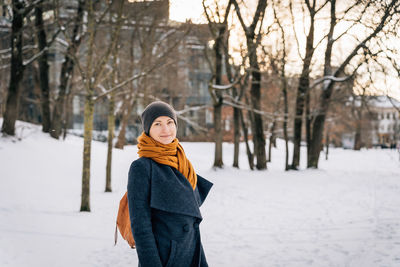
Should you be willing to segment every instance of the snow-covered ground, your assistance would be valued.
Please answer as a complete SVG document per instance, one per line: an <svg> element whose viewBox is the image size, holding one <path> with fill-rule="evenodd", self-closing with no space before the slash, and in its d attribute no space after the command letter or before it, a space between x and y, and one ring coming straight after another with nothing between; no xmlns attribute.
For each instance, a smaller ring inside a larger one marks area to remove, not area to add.
<svg viewBox="0 0 400 267"><path fill-rule="evenodd" d="M273 150L273 160L266 171L249 171L243 146L239 170L232 168L233 145L224 143L224 157L225 169L216 171L211 169L214 150L212 143L183 143L186 152L198 173L212 181L215 185L201 209L204 219L201 226L203 244L210 266L296 266L353 266L357 267L380 266L400 266L400 164L398 152L389 150L363 150L359 152L332 148L327 162L321 154L320 170L305 170L303 161L301 171L283 172L284 147L282 142L278 142L278 148ZM82 139L71 135L64 141L57 141L40 132L40 127L17 122L17 138L0 138L0 266L137 266L137 254L119 237L118 245L114 246L115 221L119 201L126 189L127 173L131 161L137 158L136 146L129 146L122 150L114 150L112 193L104 193L105 179L106 143L94 142L92 148L91 205L92 213L79 213L81 191Z"/></svg>

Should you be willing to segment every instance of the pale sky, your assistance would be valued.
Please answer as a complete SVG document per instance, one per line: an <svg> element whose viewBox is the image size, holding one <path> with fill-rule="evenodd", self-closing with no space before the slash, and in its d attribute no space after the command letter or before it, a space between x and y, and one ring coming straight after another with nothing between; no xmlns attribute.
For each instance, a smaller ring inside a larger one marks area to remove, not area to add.
<svg viewBox="0 0 400 267"><path fill-rule="evenodd" d="M203 11L202 0L170 0L170 19L173 20L184 22L185 20L190 18L194 22L198 22L201 20Z"/></svg>

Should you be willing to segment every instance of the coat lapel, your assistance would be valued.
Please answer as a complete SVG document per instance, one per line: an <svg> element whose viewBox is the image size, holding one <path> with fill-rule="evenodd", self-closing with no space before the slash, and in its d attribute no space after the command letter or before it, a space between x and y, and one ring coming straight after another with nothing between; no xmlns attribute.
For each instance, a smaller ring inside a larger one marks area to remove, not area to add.
<svg viewBox="0 0 400 267"><path fill-rule="evenodd" d="M199 206L201 206L208 194L210 190L213 185L214 184L210 182L199 175L197 175L197 182L196 191L199 192L195 195L199 198L198 199Z"/></svg>
<svg viewBox="0 0 400 267"><path fill-rule="evenodd" d="M168 212L192 216L202 219L199 207L199 200L201 202L201 197L196 199L196 191L193 190L188 180L176 169L166 165L155 163L157 162L151 161L151 184L150 207Z"/></svg>

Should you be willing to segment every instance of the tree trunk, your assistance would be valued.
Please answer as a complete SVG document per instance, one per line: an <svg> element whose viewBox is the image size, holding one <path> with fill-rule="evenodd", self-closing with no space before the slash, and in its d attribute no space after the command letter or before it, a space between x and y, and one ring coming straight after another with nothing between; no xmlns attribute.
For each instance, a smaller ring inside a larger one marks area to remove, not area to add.
<svg viewBox="0 0 400 267"><path fill-rule="evenodd" d="M214 162L213 167L220 168L224 167L223 166L222 153L222 141L223 137L222 120L222 98L220 98L220 103L217 103L214 107L213 111L214 115L214 120L215 140L215 149Z"/></svg>
<svg viewBox="0 0 400 267"><path fill-rule="evenodd" d="M90 212L90 173L91 151L91 146L93 125L94 105L94 98L93 100L94 93L93 80L94 80L92 67L93 63L93 53L94 47L93 47L95 35L95 21L93 7L93 1L88 1L87 4L88 15L87 13L88 21L88 31L89 35L87 43L88 50L86 58L86 66L85 73L81 73L82 78L84 82L85 89L86 95L84 109L84 137L83 135L84 143L83 155L82 174L82 182L81 205L80 212L85 211Z"/></svg>
<svg viewBox="0 0 400 267"><path fill-rule="evenodd" d="M329 126L326 132L326 150L325 159L328 160L329 149L330 137L330 128Z"/></svg>
<svg viewBox="0 0 400 267"><path fill-rule="evenodd" d="M285 144L285 171L289 170L289 162L288 164L289 156L289 151L288 138L287 127L288 113L287 96L285 96L285 112L284 117L283 128Z"/></svg>
<svg viewBox="0 0 400 267"><path fill-rule="evenodd" d="M39 73L41 92L41 100L42 122L42 132L49 132L51 120L50 115L50 102L49 97L50 93L49 82L49 66L47 60L48 59L47 44L46 34L43 23L42 10L42 6L38 5L35 9L35 14L36 20L35 24L37 29L37 37L39 50L43 54L38 58L39 66Z"/></svg>
<svg viewBox="0 0 400 267"><path fill-rule="evenodd" d="M310 152L309 148L311 143L311 135L312 131L311 126L312 120L312 116L310 112L310 90L307 90L307 92L305 102L305 109L306 135L307 153L307 161L309 160Z"/></svg>
<svg viewBox="0 0 400 267"><path fill-rule="evenodd" d="M269 146L268 153L268 162L271 162L272 158L272 146L276 147L276 138L275 134L276 122L275 117L274 120L270 130Z"/></svg>
<svg viewBox="0 0 400 267"><path fill-rule="evenodd" d="M242 127L244 139L246 146L246 151L248 158L249 166L252 171L254 168L254 157L251 151L248 140L248 132L247 127L245 123L242 110L239 110L239 116Z"/></svg>
<svg viewBox="0 0 400 267"><path fill-rule="evenodd" d="M91 146L93 125L94 103L92 94L90 94L85 98L84 117L84 138L83 161L82 183L81 206L80 211L90 211L90 174L91 152Z"/></svg>
<svg viewBox="0 0 400 267"><path fill-rule="evenodd" d="M322 137L324 129L325 115L323 114L318 114L315 118L313 126L313 132L310 149L310 157L307 166L309 168L318 168L318 164L321 148L322 141Z"/></svg>
<svg viewBox="0 0 400 267"><path fill-rule="evenodd" d="M356 129L355 140L353 149L356 150L360 150L362 146L362 127L363 115L364 99L365 91L364 91L362 96L361 97L361 104L360 108L356 110L357 115L358 113L356 124Z"/></svg>
<svg viewBox="0 0 400 267"><path fill-rule="evenodd" d="M70 92L66 95L65 108L62 131L63 139L64 141L66 138L69 125L70 127L71 120L71 116L73 112L72 108L73 102L73 93L72 95L71 90L70 88Z"/></svg>
<svg viewBox="0 0 400 267"><path fill-rule="evenodd" d="M233 167L238 168L239 168L239 161L240 141L240 109L236 108L233 108L234 130L234 154Z"/></svg>
<svg viewBox="0 0 400 267"><path fill-rule="evenodd" d="M252 161L251 166L255 167L254 163L255 151L256 148L254 147L257 146L256 142L258 141L254 139L255 126L254 117L254 112L253 112L249 110L247 113L248 120L250 124L251 134L252 132L253 148L253 153L251 153L251 159ZM247 106L250 106L250 102L246 94L245 98L245 102ZM247 126L246 128L246 135L247 133ZM251 151L250 149L249 151Z"/></svg>
<svg viewBox="0 0 400 267"><path fill-rule="evenodd" d="M22 54L23 23L24 18L23 13L24 6L23 1L13 0L13 15L11 35L11 61L10 78L7 98L6 102L6 106L3 118L3 123L1 131L5 134L13 136L15 135L15 123L18 117L20 89L20 84L23 77L24 68Z"/></svg>
<svg viewBox="0 0 400 267"><path fill-rule="evenodd" d="M109 102L108 121L108 140L107 138L108 144L107 154L106 175L106 185L105 192L112 192L111 181L111 177L112 157L113 141L114 137L115 119L115 111L114 113L115 105L115 95L116 94L112 93L111 94Z"/></svg>
<svg viewBox="0 0 400 267"><path fill-rule="evenodd" d="M294 123L293 144L294 142L293 151L293 156L292 160L291 169L297 170L299 166L300 160L301 137L302 133L302 120L304 105L304 101L303 96L302 98L299 88L296 100L295 113Z"/></svg>
<svg viewBox="0 0 400 267"><path fill-rule="evenodd" d="M323 91L320 97L319 110L320 113L316 115L315 119L313 120L312 131L312 137L310 144L309 159L307 163L307 168L318 168L318 163L321 149L322 145L322 140L324 129L325 122L327 113L329 108L330 100L331 95L334 84L333 82L329 82L324 85Z"/></svg>
<svg viewBox="0 0 400 267"><path fill-rule="evenodd" d="M213 168L222 168L223 164L222 153L223 153L222 146L223 138L222 117L222 110L223 102L222 93L217 90L215 92L215 97L213 105L214 109L213 114L214 121L215 139L215 154ZM222 51L226 27L225 25L219 25L217 38L215 40L214 53L215 51L215 85L222 85L222 71L223 61Z"/></svg>
<svg viewBox="0 0 400 267"><path fill-rule="evenodd" d="M126 143L125 136L126 132L126 128L128 124L128 121L136 101L135 100L135 99L132 95L131 98L127 101L130 101L129 105L125 111L124 111L122 116L120 129L116 144L115 143L115 148L122 149L123 149Z"/></svg>
<svg viewBox="0 0 400 267"><path fill-rule="evenodd" d="M282 72L283 74L283 87L284 107L284 116L283 129L285 144L285 169L286 171L289 170L289 162L288 164L289 156L288 136L287 128L288 114L289 113L288 108L287 86L287 84L284 72Z"/></svg>
<svg viewBox="0 0 400 267"><path fill-rule="evenodd" d="M250 97L251 105L254 110L261 110L261 90L260 86L261 82L261 78L260 69L258 64L256 52L256 48L253 43L255 40L249 39L247 41L247 46L249 50L249 62L251 69L251 82ZM253 132L254 154L257 158L256 167L259 171L267 168L266 152L266 145L263 127L263 121L261 115L255 112L252 113L254 121L253 127L254 131Z"/></svg>
<svg viewBox="0 0 400 267"><path fill-rule="evenodd" d="M72 73L73 68L73 64L72 60L67 57L62 65L60 83L58 92L58 96L55 102L52 119L51 127L50 136L58 140L61 133L62 127L62 119L64 115L65 99L66 90L69 79L69 74ZM70 71L66 69L67 67Z"/></svg>
<svg viewBox="0 0 400 267"><path fill-rule="evenodd" d="M254 153L257 159L256 167L259 171L267 168L266 153L265 143L265 139L263 127L263 121L261 115L257 113L254 113L254 128L255 132L253 132ZM252 66L252 69L256 69L252 73L251 96L252 107L257 110L261 110L261 99L260 88L261 76L259 71L258 64Z"/></svg>
<svg viewBox="0 0 400 267"><path fill-rule="evenodd" d="M362 145L361 144L361 121L357 121L356 129L355 138L353 149L356 150L360 150Z"/></svg>

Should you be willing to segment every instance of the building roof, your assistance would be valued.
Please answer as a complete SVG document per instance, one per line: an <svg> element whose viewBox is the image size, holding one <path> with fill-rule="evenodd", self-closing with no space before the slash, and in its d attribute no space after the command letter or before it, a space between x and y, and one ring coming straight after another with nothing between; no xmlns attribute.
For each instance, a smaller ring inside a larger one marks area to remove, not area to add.
<svg viewBox="0 0 400 267"><path fill-rule="evenodd" d="M391 108L395 107L400 108L400 102L393 98L389 96L377 96L379 97L375 97L371 102L372 106L382 108Z"/></svg>

